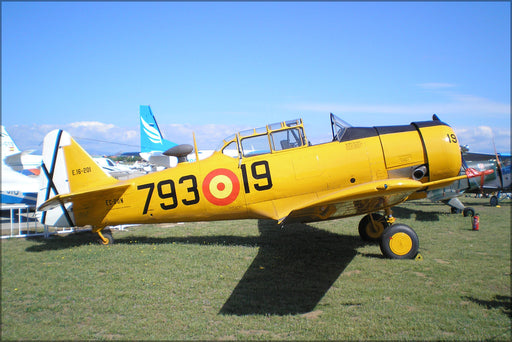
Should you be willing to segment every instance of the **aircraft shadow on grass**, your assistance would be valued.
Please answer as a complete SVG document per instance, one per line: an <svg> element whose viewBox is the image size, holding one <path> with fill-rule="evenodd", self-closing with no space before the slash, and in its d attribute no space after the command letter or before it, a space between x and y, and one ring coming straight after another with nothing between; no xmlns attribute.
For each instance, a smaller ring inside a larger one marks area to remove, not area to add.
<svg viewBox="0 0 512 342"><path fill-rule="evenodd" d="M397 206L392 208L393 216L398 219L410 219L414 213L415 217L415 221L432 222L439 221L440 219L439 215L445 213L441 212L429 211L425 211L417 209L412 209L410 208Z"/></svg>
<svg viewBox="0 0 512 342"><path fill-rule="evenodd" d="M137 237L137 244L160 244L185 243L203 245L245 246L260 247L257 255L219 312L224 315L282 315L306 313L312 311L344 270L357 254L357 248L365 244L358 236L335 234L303 224L292 224L280 229L273 221L259 220L258 225L260 235L256 237L219 236L154 238ZM40 239L44 244L30 247L26 251L35 252L67 248L90 243L90 232L86 235L82 233L69 241L70 236L46 240ZM116 239L116 244L133 244L133 238Z"/></svg>
<svg viewBox="0 0 512 342"><path fill-rule="evenodd" d="M471 301L487 308L488 309L501 309L504 314L508 315L509 318L512 318L512 296L505 296L497 295L490 301L478 299L471 297L462 297L463 299Z"/></svg>
<svg viewBox="0 0 512 342"><path fill-rule="evenodd" d="M357 254L356 248L364 244L359 237L334 234L302 224L293 224L281 231L273 222L260 220L258 226L260 233L260 248L258 254L220 311L221 314L245 315L262 314L281 315L307 313L313 310L342 272Z"/></svg>

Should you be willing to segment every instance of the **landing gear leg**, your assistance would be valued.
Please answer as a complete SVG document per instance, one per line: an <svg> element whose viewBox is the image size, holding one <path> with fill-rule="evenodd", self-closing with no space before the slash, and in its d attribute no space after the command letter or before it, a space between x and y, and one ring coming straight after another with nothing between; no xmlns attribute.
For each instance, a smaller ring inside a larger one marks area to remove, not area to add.
<svg viewBox="0 0 512 342"><path fill-rule="evenodd" d="M383 215L376 213L372 213L367 215L362 218L359 224L359 233L362 240L367 241L374 241L374 242L378 241L385 230L388 226L386 219Z"/></svg>
<svg viewBox="0 0 512 342"><path fill-rule="evenodd" d="M100 229L96 231L93 231L98 234L99 238L100 238L99 243L103 245L112 245L114 242L114 238L113 240L112 234L110 229L103 229L103 232L101 231L102 229Z"/></svg>
<svg viewBox="0 0 512 342"><path fill-rule="evenodd" d="M392 212L390 208L385 208L385 216L377 213L371 213L367 215L362 218L359 224L359 233L361 238L365 241L369 241L378 242L386 229L395 222L395 218L392 216Z"/></svg>
<svg viewBox="0 0 512 342"><path fill-rule="evenodd" d="M386 220L389 225L393 225L395 223L396 219L393 217L391 208L386 208L385 210Z"/></svg>

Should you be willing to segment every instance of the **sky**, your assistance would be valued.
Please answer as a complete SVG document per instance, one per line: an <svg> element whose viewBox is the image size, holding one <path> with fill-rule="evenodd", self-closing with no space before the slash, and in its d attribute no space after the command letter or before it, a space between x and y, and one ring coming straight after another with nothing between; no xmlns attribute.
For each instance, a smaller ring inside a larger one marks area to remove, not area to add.
<svg viewBox="0 0 512 342"><path fill-rule="evenodd" d="M2 78L1 119L20 149L40 150L44 135L55 128L66 129L91 155L140 151L139 105L150 105L165 138L178 143L191 143L195 131L199 149L214 149L223 138L238 131L290 119L303 118L308 139L317 144L330 139L329 112L335 113L353 126L401 125L430 119L434 113L455 129L461 145L468 145L471 152L494 153L493 140L498 152L510 153L511 2L161 2L4 2L2 6Z"/></svg>

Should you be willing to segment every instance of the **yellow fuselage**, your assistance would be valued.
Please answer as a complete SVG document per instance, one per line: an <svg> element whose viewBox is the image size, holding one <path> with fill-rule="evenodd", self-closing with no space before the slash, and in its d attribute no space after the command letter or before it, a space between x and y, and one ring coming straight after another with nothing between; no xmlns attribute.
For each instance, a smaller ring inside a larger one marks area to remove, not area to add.
<svg viewBox="0 0 512 342"><path fill-rule="evenodd" d="M452 128L438 121L427 121L404 126L364 128L349 128L342 140L316 145L305 144L293 148L265 151L235 158L225 155L220 149L207 159L189 163L181 163L174 168L124 181L129 187L116 191L104 191L95 193L91 197L78 199L72 202L76 226L91 225L98 227L128 223L151 223L255 218L268 218L278 220L300 207L295 217L304 221L330 219L361 214L393 206L410 198L423 197L422 193L389 192L379 196L372 195L338 198L319 206L307 205L342 189L358 191L363 187L378 181L396 178L416 180L423 183L439 181L457 176L461 166L459 145ZM240 136L230 142L241 146L245 137ZM68 174L73 192L73 175ZM446 185L441 182L438 187Z"/></svg>

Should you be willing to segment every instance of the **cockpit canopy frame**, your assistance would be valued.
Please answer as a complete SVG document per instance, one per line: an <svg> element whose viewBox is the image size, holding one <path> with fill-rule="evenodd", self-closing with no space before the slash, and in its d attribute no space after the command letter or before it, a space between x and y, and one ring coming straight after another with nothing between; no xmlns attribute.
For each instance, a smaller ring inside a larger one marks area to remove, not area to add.
<svg viewBox="0 0 512 342"><path fill-rule="evenodd" d="M240 157L249 157L263 154L280 152L285 150L303 147L308 145L305 133L302 119L297 119L291 120L265 125L267 126L241 131L224 139L220 146L216 149L227 155L236 155L236 148Z"/></svg>

